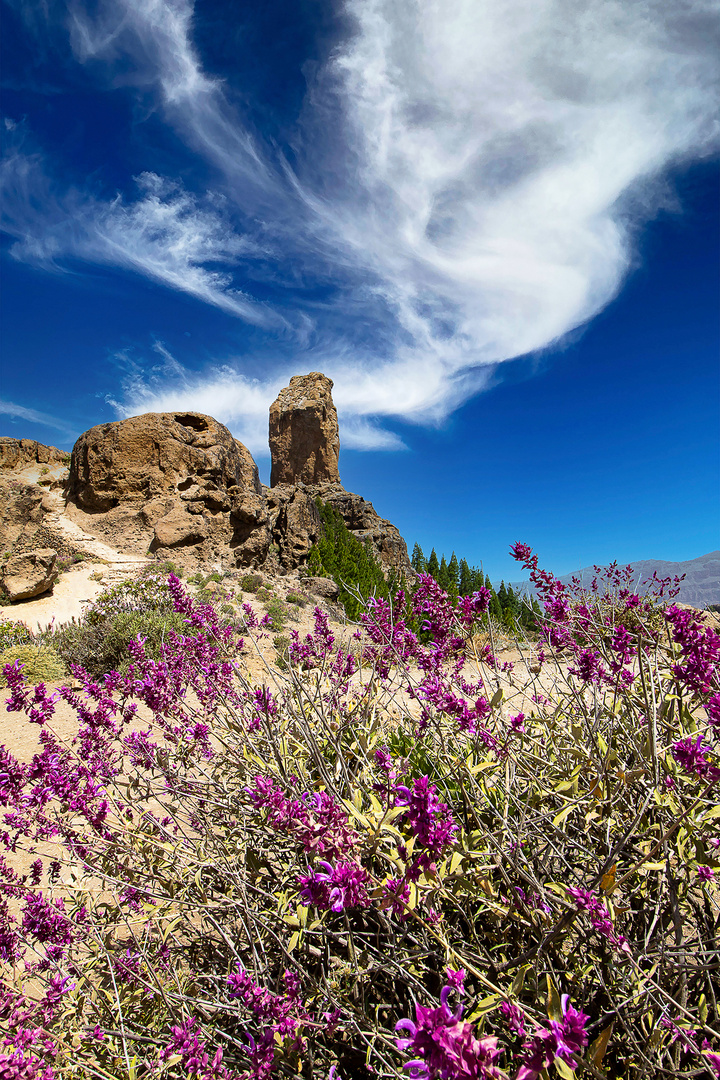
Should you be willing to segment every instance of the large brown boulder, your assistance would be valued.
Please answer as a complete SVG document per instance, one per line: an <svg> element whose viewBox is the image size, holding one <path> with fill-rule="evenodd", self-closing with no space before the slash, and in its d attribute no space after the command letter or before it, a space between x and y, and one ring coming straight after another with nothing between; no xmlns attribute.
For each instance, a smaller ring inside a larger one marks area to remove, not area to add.
<svg viewBox="0 0 720 1080"><path fill-rule="evenodd" d="M270 408L269 439L272 462L271 473L271 487L281 484L300 484L339 483L338 459L339 453L339 432L337 414L330 394L334 383L322 373L312 372L307 375L291 377L289 386L282 390Z"/></svg>
<svg viewBox="0 0 720 1080"><path fill-rule="evenodd" d="M247 448L232 436L229 430L210 416L192 412L147 414L94 427L80 436L72 452L68 490L68 514L85 530L115 544L122 549L140 553L171 551L173 558L189 566L223 561L234 556L239 566L261 561L264 539L250 534L263 527L260 514L239 540L229 514L236 502L245 498L263 502L257 467Z"/></svg>
<svg viewBox="0 0 720 1080"><path fill-rule="evenodd" d="M2 569L2 584L9 598L13 602L38 596L51 589L59 574L55 566L57 553L54 549L40 549L9 557Z"/></svg>
<svg viewBox="0 0 720 1080"><path fill-rule="evenodd" d="M151 413L93 427L80 436L72 450L68 495L81 509L92 512L107 511L121 503L141 504L153 498L194 490L198 501L206 504L213 499L214 493L226 491L231 486L260 490L256 465L246 448L234 438L226 427L208 415L190 413Z"/></svg>

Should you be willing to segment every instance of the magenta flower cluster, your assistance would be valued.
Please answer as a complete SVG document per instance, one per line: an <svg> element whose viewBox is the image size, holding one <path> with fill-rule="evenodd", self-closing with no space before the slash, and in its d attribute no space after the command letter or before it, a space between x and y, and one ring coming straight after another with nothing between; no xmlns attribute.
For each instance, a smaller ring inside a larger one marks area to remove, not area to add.
<svg viewBox="0 0 720 1080"><path fill-rule="evenodd" d="M507 1080L507 1075L496 1063L501 1053L497 1046L498 1039L491 1035L478 1040L471 1024L462 1020L463 1007L459 1004L453 1012L447 1002L454 989L463 994L462 980L457 978L458 973L448 969L451 980L442 988L439 1007L415 1006L415 1020L403 1019L396 1024L396 1032L406 1032L396 1042L398 1050L414 1055L404 1066L409 1076L429 1080Z"/></svg>
<svg viewBox="0 0 720 1080"><path fill-rule="evenodd" d="M570 887L567 891L569 896L573 899L578 909L586 915L594 929L605 938L612 947L620 953L628 956L632 955L629 944L624 936L617 933L605 903L590 891L579 888Z"/></svg>
<svg viewBox="0 0 720 1080"><path fill-rule="evenodd" d="M551 1065L559 1058L574 1071L578 1064L578 1057L589 1042L585 1028L589 1019L586 1014L570 1005L568 995L563 995L561 1000L562 1020L551 1020L547 1028L540 1028L523 1043L523 1056L516 1080L538 1080L542 1071Z"/></svg>

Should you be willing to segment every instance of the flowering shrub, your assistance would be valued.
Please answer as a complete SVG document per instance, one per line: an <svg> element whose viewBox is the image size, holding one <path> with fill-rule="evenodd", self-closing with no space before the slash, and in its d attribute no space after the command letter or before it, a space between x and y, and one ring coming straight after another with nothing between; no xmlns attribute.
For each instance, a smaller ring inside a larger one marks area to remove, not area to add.
<svg viewBox="0 0 720 1080"><path fill-rule="evenodd" d="M247 605L242 628L223 621L211 605L192 599L173 575L161 591L178 621L152 656L139 638L129 644L126 670L95 675L74 667L80 689L31 687L19 666L7 667L8 707L38 725L40 749L28 763L0 748L0 1077L247 1080L276 1076L475 1078L720 1076L720 1020L717 1009L720 738L719 636L673 602L665 582L641 599L615 573L589 590L564 586L541 570L528 547L515 546L543 601L542 639L533 655L520 642L513 663L501 661L473 632L489 607L486 589L455 602L424 574L414 594L370 601L351 649L318 608L310 635L293 634L283 671L269 667L265 685L250 681L240 651L251 646L262 654L269 634ZM59 698L77 713L77 735L65 743L52 730Z"/></svg>
<svg viewBox="0 0 720 1080"><path fill-rule="evenodd" d="M140 635L144 641L147 654L157 658L170 629L181 631L184 627L183 620L175 611L165 579L146 571L135 579L128 579L106 589L100 594L80 619L49 630L44 636L68 666L79 665L97 678L114 667L125 671L129 663L128 644Z"/></svg>
<svg viewBox="0 0 720 1080"><path fill-rule="evenodd" d="M18 645L28 644L33 642L34 636L30 629L21 621L4 619L0 621L0 653L8 648Z"/></svg>

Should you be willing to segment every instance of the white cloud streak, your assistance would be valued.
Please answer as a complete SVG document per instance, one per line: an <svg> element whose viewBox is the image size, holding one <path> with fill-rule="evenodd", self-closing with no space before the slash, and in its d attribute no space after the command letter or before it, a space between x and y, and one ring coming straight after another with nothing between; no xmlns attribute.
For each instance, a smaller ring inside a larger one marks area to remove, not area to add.
<svg viewBox="0 0 720 1080"><path fill-rule="evenodd" d="M162 342L155 342L154 350L160 361L139 365L126 353L118 354L115 361L125 370L122 400L109 397L108 402L121 418L149 411L170 412L190 409L213 416L225 425L259 458L269 457L268 434L268 415L270 405L295 371L290 368L265 379L244 377L231 365L218 366L200 375L187 371L176 359ZM336 397L341 425L342 445L347 448L367 450L404 450L404 442L394 433L383 429L358 413L354 404L347 410L343 401Z"/></svg>
<svg viewBox="0 0 720 1080"><path fill-rule="evenodd" d="M50 427L61 432L67 436L74 437L77 433L64 421L51 415L4 400L0 400L0 415L5 415L13 418L22 419L43 426Z"/></svg>
<svg viewBox="0 0 720 1080"><path fill-rule="evenodd" d="M214 369L201 376L167 374L132 384L124 400L124 409L195 406L248 428L252 445L260 438L257 416L289 373L320 367L335 379L335 397L354 445L396 447L397 439L378 428L377 417L436 423L487 383L495 364L546 348L592 318L616 295L633 261L633 234L667 196L660 181L667 168L717 151L718 6L711 0L504 0L346 0L354 31L335 51L309 90L297 166L293 173L230 106L222 82L205 73L193 43L190 0L112 0L92 18L79 5L72 8L71 40L79 60L102 65L109 78L156 91L159 108L192 149L216 167L222 200L201 199L151 174L136 202L86 200L70 225L59 211L51 228L18 231L17 257L58 259L63 253L135 270L248 321L289 334L288 322L234 285L244 261L263 260L289 293L294 276L337 284L336 298L322 309L309 305L298 290L292 329L298 343L290 372L280 350L271 378L258 382Z"/></svg>

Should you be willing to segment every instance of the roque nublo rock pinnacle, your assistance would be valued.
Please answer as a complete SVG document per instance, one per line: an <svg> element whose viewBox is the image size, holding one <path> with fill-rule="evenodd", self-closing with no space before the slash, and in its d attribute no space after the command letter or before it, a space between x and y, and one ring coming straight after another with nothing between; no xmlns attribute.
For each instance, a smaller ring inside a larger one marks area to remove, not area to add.
<svg viewBox="0 0 720 1080"><path fill-rule="evenodd" d="M292 377L288 386L282 390L270 408L269 423L269 439L272 463L270 487L282 484L306 484L341 483L338 468L339 446L339 431L337 413L331 395L333 381L317 371L307 375Z"/></svg>

